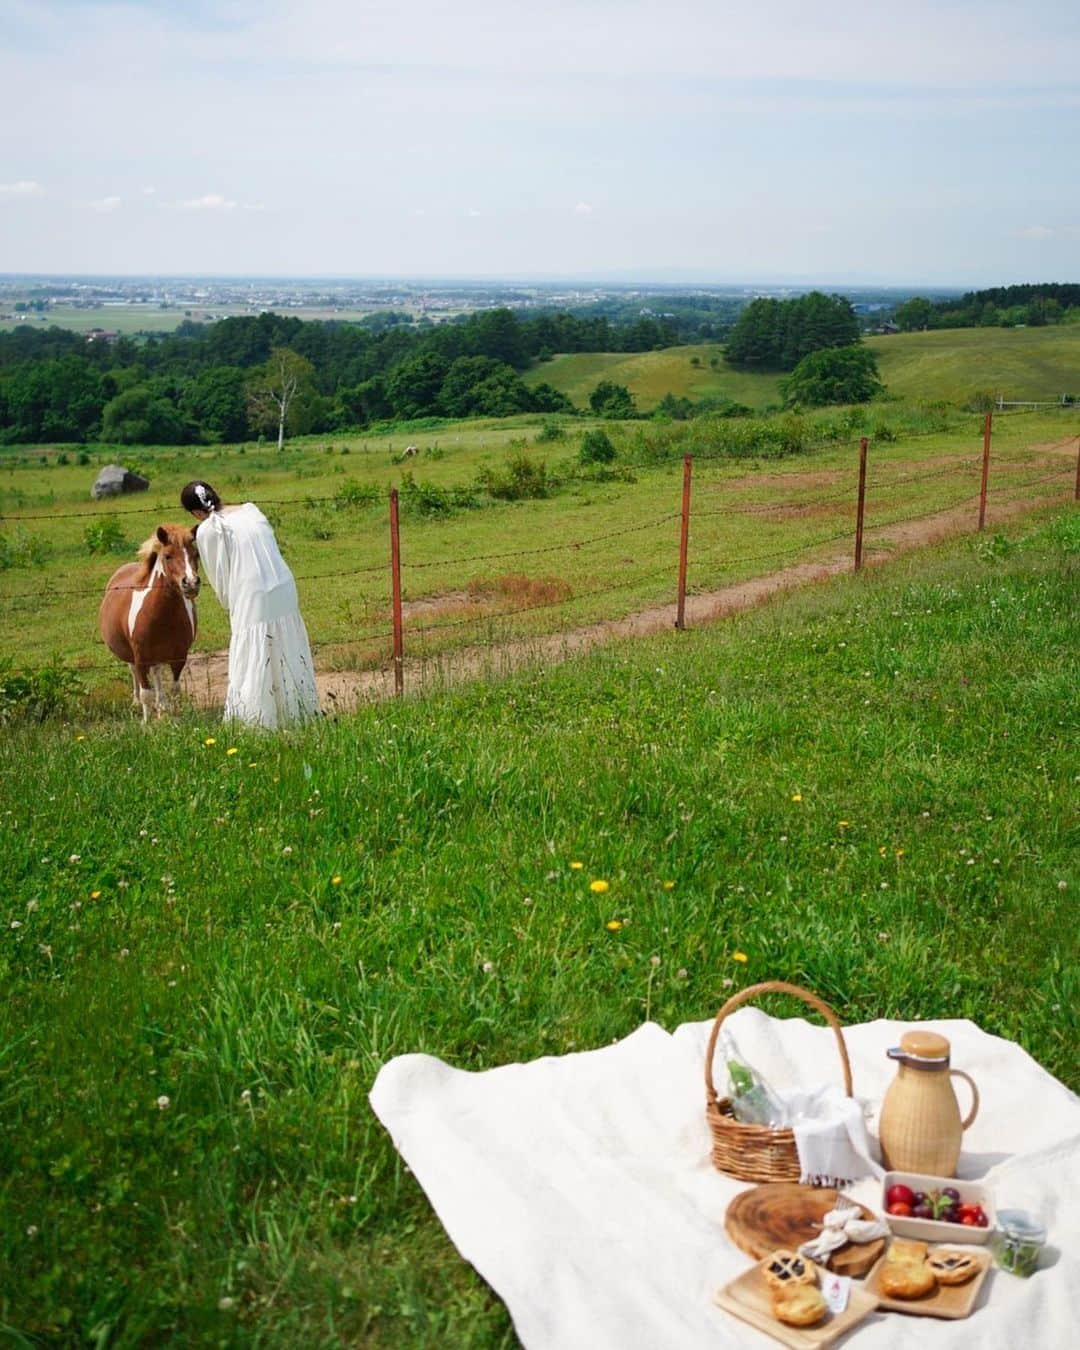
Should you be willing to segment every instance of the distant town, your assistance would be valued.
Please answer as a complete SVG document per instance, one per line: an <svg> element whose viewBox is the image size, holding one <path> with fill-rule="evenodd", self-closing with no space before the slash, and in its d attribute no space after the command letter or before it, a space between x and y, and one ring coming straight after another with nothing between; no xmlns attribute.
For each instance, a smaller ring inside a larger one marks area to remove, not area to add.
<svg viewBox="0 0 1080 1350"><path fill-rule="evenodd" d="M437 323L491 308L582 311L615 303L624 309L635 304L642 315L662 314L664 296L708 298L737 306L759 296L785 298L807 292L811 286L500 282L409 279L363 279L155 277L91 277L0 275L0 326L53 324L85 332L93 340L114 340L120 335L173 331L185 322L208 324L231 316L271 311L311 319L353 321L377 315L396 316L400 321ZM885 314L915 292L910 288L843 287L859 314ZM960 292L940 289L932 293L943 297Z"/></svg>

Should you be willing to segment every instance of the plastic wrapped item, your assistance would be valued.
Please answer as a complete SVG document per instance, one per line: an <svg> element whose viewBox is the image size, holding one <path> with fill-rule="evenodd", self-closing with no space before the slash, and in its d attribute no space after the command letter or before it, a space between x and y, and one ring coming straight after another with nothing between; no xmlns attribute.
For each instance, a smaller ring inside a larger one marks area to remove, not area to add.
<svg viewBox="0 0 1080 1350"><path fill-rule="evenodd" d="M787 1126L789 1122L787 1109L765 1080L741 1056L730 1032L725 1028L721 1034L721 1051L727 1068L730 1087L730 1098L735 1119L743 1124L756 1124L779 1128Z"/></svg>

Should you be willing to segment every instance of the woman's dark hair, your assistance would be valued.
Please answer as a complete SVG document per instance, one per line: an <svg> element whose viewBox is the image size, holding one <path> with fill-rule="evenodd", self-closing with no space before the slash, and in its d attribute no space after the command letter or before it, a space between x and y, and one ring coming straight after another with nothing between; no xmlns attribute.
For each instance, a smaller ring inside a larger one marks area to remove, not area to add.
<svg viewBox="0 0 1080 1350"><path fill-rule="evenodd" d="M207 483L201 480L195 480L185 485L181 491L180 498L181 505L190 512L202 510L212 512L221 507L221 499L213 488Z"/></svg>

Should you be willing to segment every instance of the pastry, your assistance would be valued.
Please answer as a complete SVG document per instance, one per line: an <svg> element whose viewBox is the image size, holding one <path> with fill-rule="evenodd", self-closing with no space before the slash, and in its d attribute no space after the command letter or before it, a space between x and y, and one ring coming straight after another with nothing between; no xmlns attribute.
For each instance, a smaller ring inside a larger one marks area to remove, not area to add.
<svg viewBox="0 0 1080 1350"><path fill-rule="evenodd" d="M894 1262L920 1262L925 1260L928 1252L928 1244L924 1242L899 1238L895 1238L891 1244L888 1253L888 1260Z"/></svg>
<svg viewBox="0 0 1080 1350"><path fill-rule="evenodd" d="M825 1299L817 1288L806 1284L790 1284L786 1287L773 1293L772 1305L774 1315L778 1320L796 1327L811 1326L822 1320L827 1310Z"/></svg>
<svg viewBox="0 0 1080 1350"><path fill-rule="evenodd" d="M782 1290L795 1285L805 1285L812 1286L817 1283L817 1271L813 1262L795 1252L785 1249L779 1249L762 1259L759 1265L766 1282L772 1291Z"/></svg>
<svg viewBox="0 0 1080 1350"><path fill-rule="evenodd" d="M957 1285L965 1283L978 1272L981 1263L975 1255L956 1249L938 1248L928 1256L926 1263L940 1285Z"/></svg>
<svg viewBox="0 0 1080 1350"><path fill-rule="evenodd" d="M900 1299L914 1299L931 1292L936 1286L937 1280L926 1259L927 1243L895 1239L878 1271L878 1285L881 1293L888 1297Z"/></svg>

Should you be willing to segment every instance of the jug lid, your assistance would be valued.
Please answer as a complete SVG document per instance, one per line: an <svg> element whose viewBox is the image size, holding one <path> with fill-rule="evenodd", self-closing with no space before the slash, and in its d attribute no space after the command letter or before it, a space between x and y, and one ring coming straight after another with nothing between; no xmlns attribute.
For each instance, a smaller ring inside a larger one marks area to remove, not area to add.
<svg viewBox="0 0 1080 1350"><path fill-rule="evenodd" d="M904 1055L928 1062L927 1067L939 1064L943 1067L948 1065L950 1056L950 1043L944 1036L929 1030L912 1029L903 1033L900 1039L900 1048Z"/></svg>

